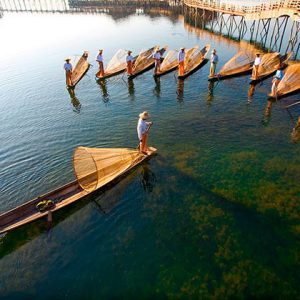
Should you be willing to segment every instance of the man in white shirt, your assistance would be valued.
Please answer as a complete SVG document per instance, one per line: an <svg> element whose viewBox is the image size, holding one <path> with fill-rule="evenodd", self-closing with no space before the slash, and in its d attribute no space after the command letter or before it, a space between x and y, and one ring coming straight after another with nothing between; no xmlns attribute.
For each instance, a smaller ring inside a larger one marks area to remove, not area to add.
<svg viewBox="0 0 300 300"><path fill-rule="evenodd" d="M96 61L97 61L99 65L99 69L96 75L96 77L102 77L104 76L104 72L103 57L102 52L103 54L103 50L101 50L103 49L99 50L99 53L96 59Z"/></svg>
<svg viewBox="0 0 300 300"><path fill-rule="evenodd" d="M133 73L133 63L134 59L132 55L131 56L132 52L133 51L128 51L126 58L127 68L127 73L128 75L132 75Z"/></svg>
<svg viewBox="0 0 300 300"><path fill-rule="evenodd" d="M158 48L153 55L153 57L155 61L155 65L154 74L156 74L160 73L161 56L161 54L159 48Z"/></svg>
<svg viewBox="0 0 300 300"><path fill-rule="evenodd" d="M258 80L259 73L258 75L258 70L261 63L261 58L259 53L257 53L256 56L253 67L252 78L256 80L257 78Z"/></svg>
<svg viewBox="0 0 300 300"><path fill-rule="evenodd" d="M217 65L219 58L218 60L218 55L216 53L216 49L213 49L211 56L210 63L211 61L210 68L210 73L209 77L211 77L211 78L215 76L216 65Z"/></svg>
<svg viewBox="0 0 300 300"><path fill-rule="evenodd" d="M66 84L67 86L71 86L73 85L72 82L72 69L73 71L72 64L70 62L70 58L65 59L66 63L64 64L64 68L66 72Z"/></svg>
<svg viewBox="0 0 300 300"><path fill-rule="evenodd" d="M180 48L180 52L178 54L179 71L179 76L183 76L184 74L184 68L185 52L185 48Z"/></svg>
<svg viewBox="0 0 300 300"><path fill-rule="evenodd" d="M149 118L149 115L147 111L142 112L144 113L139 114L139 118L137 126L137 131L140 144L139 143L139 148L142 153L147 155L147 150L148 150L147 146L147 142L149 130L153 123L154 122L149 122L145 121Z"/></svg>

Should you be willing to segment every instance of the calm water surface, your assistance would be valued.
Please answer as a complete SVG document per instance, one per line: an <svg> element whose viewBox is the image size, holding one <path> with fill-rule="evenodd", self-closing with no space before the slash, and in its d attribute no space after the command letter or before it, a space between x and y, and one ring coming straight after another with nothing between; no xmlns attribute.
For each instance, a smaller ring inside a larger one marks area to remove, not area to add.
<svg viewBox="0 0 300 300"><path fill-rule="evenodd" d="M6 14L0 21L1 44L0 53L0 142L0 211L3 212L74 179L72 168L72 154L75 147L81 145L95 147L136 147L136 124L139 112L149 110L154 122L149 143L158 148L159 154L138 168L109 189L101 191L54 216L55 227L47 234L45 221L37 222L8 234L0 239L0 298L17 299L45 298L50 299L157 298L233 298L266 297L286 299L299 298L300 236L300 170L299 145L291 142L291 133L300 112L299 106L287 111L282 107L292 102L297 96L272 104L270 116L265 116L266 96L270 89L271 78L257 86L253 97L248 97L248 77L235 78L209 86L207 80L209 64L183 82L178 82L173 72L154 82L151 70L131 82L121 75L100 85L93 79L97 68L94 58L99 48L104 48L105 62L120 48L133 50L134 54L157 44L172 49L209 43L219 51L221 65L245 45L204 31L191 31L181 18L175 21L163 16L134 15L117 21L106 15ZM69 94L65 87L63 59L68 56L78 57L84 50L89 50L93 66L76 88L75 95Z"/></svg>

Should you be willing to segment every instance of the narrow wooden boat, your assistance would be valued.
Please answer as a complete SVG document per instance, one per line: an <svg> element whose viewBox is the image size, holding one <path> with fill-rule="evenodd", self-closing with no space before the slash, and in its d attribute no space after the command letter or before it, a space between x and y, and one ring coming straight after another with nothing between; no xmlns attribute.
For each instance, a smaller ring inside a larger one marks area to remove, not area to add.
<svg viewBox="0 0 300 300"><path fill-rule="evenodd" d="M71 78L72 82L72 85L68 85L68 88L74 88L87 72L89 70L90 66L90 65L87 59L88 57L88 53L85 51L78 61L73 70Z"/></svg>
<svg viewBox="0 0 300 300"><path fill-rule="evenodd" d="M0 215L0 234L4 233L41 218L47 216L50 210L53 213L79 200L114 181L127 173L135 167L156 153L157 149L150 147L147 155L142 153L135 149L125 148L93 148L79 147L74 150L73 165L77 180L36 198L11 210ZM46 202L51 202L51 206L47 207L41 211L37 207Z"/></svg>
<svg viewBox="0 0 300 300"><path fill-rule="evenodd" d="M273 53L263 54L262 61L258 69L258 73L259 75L257 79L253 77L250 78L250 84L256 84L266 79L275 74L275 73L277 69L280 64L283 68L287 67L288 61L290 58L292 54L292 52L290 52L282 56L280 53L277 52Z"/></svg>
<svg viewBox="0 0 300 300"><path fill-rule="evenodd" d="M185 67L185 71L183 75L178 75L178 79L184 79L186 78L201 68L208 60L205 58L210 48L209 44L200 50L196 49L196 47L195 47L191 49L195 49L189 53L191 54L186 53L184 65Z"/></svg>
<svg viewBox="0 0 300 300"><path fill-rule="evenodd" d="M207 81L215 81L222 80L230 78L244 75L249 74L252 72L252 67L254 62L255 56L254 52L242 51L240 51L234 55L221 69L220 72L213 77L209 77Z"/></svg>
<svg viewBox="0 0 300 300"><path fill-rule="evenodd" d="M128 79L132 79L141 74L149 70L154 67L155 64L153 56L154 51L159 47L157 46L156 46L144 51L142 51L137 58L134 65L133 70L133 74L128 76ZM162 56L165 52L166 50L166 47L162 48L161 47L160 52Z"/></svg>
<svg viewBox="0 0 300 300"><path fill-rule="evenodd" d="M178 66L178 50L170 50L167 54L160 66L160 72L156 74L152 75L155 77L159 77L169 73L175 70Z"/></svg>
<svg viewBox="0 0 300 300"><path fill-rule="evenodd" d="M279 99L284 98L290 95L297 94L300 90L300 63L294 63L296 64L289 65L286 69L284 73L284 75L282 79L279 83L277 89L277 95L275 95L269 94L269 99Z"/></svg>
<svg viewBox="0 0 300 300"><path fill-rule="evenodd" d="M103 80L117 75L124 72L126 70L127 66L126 59L127 53L128 52L122 49L119 49L116 53L111 59L108 64L105 70L104 71L104 76L101 77L95 76L96 80ZM133 59L133 64L134 64L138 56L135 56Z"/></svg>

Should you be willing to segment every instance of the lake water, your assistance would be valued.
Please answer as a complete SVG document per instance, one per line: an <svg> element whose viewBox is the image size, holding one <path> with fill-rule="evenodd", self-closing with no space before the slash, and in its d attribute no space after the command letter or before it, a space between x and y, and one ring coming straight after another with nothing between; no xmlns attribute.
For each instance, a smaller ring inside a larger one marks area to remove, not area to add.
<svg viewBox="0 0 300 300"><path fill-rule="evenodd" d="M0 53L0 142L0 212L5 211L73 180L72 155L75 148L80 145L92 147L137 147L136 126L139 113L148 109L154 123L150 137L150 144L158 148L158 155L136 169L109 189L97 193L54 215L54 226L49 233L44 220L33 223L8 234L0 239L0 298L15 299L64 299L167 298L270 298L291 299L299 298L300 236L300 169L299 144L291 142L291 133L300 113L299 105L287 111L284 106L294 102L296 96L272 104L271 113L266 116L267 95L270 90L271 78L257 86L253 97L248 96L249 76L236 78L217 83L213 87L208 84L209 63L183 82L177 81L174 71L155 82L150 71L138 77L131 83L122 75L108 80L100 86L93 78L98 68L95 59L98 49L104 48L105 64L119 48L130 49L135 53L156 45L177 49L181 47L203 46L208 43L218 50L220 61L218 68L245 45L202 30L191 30L182 17L152 16L137 14L115 20L109 15L6 13L0 21L1 42ZM68 56L77 57L85 50L89 50L92 67L75 89L75 95L70 95L65 87L64 58Z"/></svg>

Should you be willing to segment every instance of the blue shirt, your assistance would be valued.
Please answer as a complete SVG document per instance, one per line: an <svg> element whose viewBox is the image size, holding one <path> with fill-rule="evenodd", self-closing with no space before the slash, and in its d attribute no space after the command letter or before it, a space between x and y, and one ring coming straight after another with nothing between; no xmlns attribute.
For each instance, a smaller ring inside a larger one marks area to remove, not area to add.
<svg viewBox="0 0 300 300"><path fill-rule="evenodd" d="M283 78L283 71L281 70L277 70L276 73L275 77L280 80Z"/></svg>

